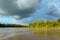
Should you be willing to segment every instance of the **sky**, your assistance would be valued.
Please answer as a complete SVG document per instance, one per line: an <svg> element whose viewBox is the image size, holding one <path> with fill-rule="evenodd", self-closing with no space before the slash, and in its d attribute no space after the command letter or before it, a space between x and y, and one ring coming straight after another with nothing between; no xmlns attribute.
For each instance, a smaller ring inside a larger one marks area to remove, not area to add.
<svg viewBox="0 0 60 40"><path fill-rule="evenodd" d="M0 0L0 23L7 23L11 24L9 23L14 24L18 24L27 25L32 22L38 20L44 20L48 19L49 20L56 20L54 19L60 18L60 0Z"/></svg>

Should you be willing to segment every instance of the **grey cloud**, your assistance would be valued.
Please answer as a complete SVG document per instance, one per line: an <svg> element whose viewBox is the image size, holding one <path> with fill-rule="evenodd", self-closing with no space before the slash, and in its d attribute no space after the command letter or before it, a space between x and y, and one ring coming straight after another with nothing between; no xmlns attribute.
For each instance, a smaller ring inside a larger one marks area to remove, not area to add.
<svg viewBox="0 0 60 40"><path fill-rule="evenodd" d="M1 8L7 12L6 15L3 16L14 16L14 15L17 15L20 16L20 18L24 18L30 16L31 13L33 13L39 7L40 3L39 0L24 0L22 1L22 0L21 1L22 3L20 3L20 7L22 7L22 9L18 7L17 3L16 3L17 0L1 0L2 3L1 4L2 7ZM28 4L26 3L26 4L24 4L24 2L23 1L31 1ZM22 5L26 5L26 6L22 7ZM24 10L23 8L25 8ZM31 3L31 2L33 2ZM27 8L27 7L29 7ZM29 6L28 6L29 5Z"/></svg>
<svg viewBox="0 0 60 40"><path fill-rule="evenodd" d="M60 9L58 5L54 3L50 3L48 6L48 10L47 14L51 16L60 17Z"/></svg>

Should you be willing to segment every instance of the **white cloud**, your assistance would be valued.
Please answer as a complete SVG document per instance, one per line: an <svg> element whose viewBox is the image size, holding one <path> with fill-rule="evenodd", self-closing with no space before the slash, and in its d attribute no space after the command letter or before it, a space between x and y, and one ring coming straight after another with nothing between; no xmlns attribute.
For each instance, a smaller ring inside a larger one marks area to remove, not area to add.
<svg viewBox="0 0 60 40"><path fill-rule="evenodd" d="M60 16L60 6L59 8L58 4L54 3L49 3L48 6L48 10L47 14L53 16Z"/></svg>
<svg viewBox="0 0 60 40"><path fill-rule="evenodd" d="M17 15L13 15L15 16L11 16L12 18L19 19L21 17Z"/></svg>
<svg viewBox="0 0 60 40"><path fill-rule="evenodd" d="M13 24L18 24L25 25L29 25L23 22L25 21L22 20L13 19Z"/></svg>
<svg viewBox="0 0 60 40"><path fill-rule="evenodd" d="M17 0L17 5L20 9L21 10L27 10L32 8L36 9L39 5L39 0Z"/></svg>

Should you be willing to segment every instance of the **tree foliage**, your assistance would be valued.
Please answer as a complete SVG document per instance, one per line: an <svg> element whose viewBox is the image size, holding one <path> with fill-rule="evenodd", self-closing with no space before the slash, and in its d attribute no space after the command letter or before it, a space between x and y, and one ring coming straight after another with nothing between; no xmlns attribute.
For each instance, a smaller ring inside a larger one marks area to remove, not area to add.
<svg viewBox="0 0 60 40"><path fill-rule="evenodd" d="M47 20L41 21L43 20L38 20L34 22L30 23L28 27L31 28L59 28L60 26L60 18L56 20Z"/></svg>
<svg viewBox="0 0 60 40"><path fill-rule="evenodd" d="M0 22L0 27L27 27L27 26L19 24L1 24Z"/></svg>

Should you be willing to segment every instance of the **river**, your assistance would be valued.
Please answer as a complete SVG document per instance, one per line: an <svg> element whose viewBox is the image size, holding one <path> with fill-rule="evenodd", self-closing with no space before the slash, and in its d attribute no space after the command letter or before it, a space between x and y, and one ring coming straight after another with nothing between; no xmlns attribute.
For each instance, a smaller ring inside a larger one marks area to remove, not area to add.
<svg viewBox="0 0 60 40"><path fill-rule="evenodd" d="M32 33L32 29L26 28L0 28L0 40L60 40L60 30L55 29L57 30L53 29L54 30L49 29L51 30L42 30L43 33L40 35L38 35L33 32ZM41 30L41 29L40 28L40 30Z"/></svg>

